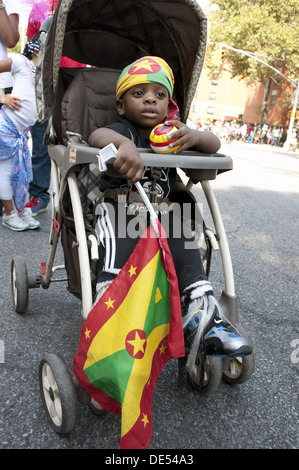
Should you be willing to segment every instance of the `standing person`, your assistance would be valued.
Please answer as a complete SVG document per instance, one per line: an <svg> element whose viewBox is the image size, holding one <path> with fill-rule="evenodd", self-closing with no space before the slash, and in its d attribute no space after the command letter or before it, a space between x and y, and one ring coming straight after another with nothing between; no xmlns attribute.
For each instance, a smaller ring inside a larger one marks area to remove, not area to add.
<svg viewBox="0 0 299 470"><path fill-rule="evenodd" d="M245 123L243 123L240 129L241 140L244 141L245 141L245 140L247 133L247 124Z"/></svg>
<svg viewBox="0 0 299 470"><path fill-rule="evenodd" d="M0 0L0 60L4 60L8 58L7 52L7 48L13 48L17 43L19 39L19 32L18 28L19 20L19 14L17 6L15 0ZM13 84L11 74L10 72L0 73L0 89L6 94L11 93ZM3 103L1 103L0 106L1 107Z"/></svg>
<svg viewBox="0 0 299 470"><path fill-rule="evenodd" d="M138 193L131 186L139 180L145 191L149 194L156 191L157 201L165 202L176 180L176 168L163 168L160 175L155 175L151 168L144 168L137 147L150 147L149 138L151 131L157 124L164 123L174 125L177 129L172 135L172 139L179 139L171 147L179 145L179 150L174 152L182 151L191 147L206 153L216 153L220 147L219 139L209 131L200 131L191 129L183 123L168 118L173 89L174 79L172 70L162 58L149 56L141 58L125 68L118 79L116 94L116 108L120 118L112 125L96 129L90 136L89 144L94 147L102 148L111 143L118 149L114 167L122 174L123 178L113 178L106 174L101 177L100 189L103 193L103 199L97 208L100 213L97 220L96 229L103 261L103 265L98 277L97 289L100 295L116 276L130 256L138 242L139 237L121 236L117 233L117 226L113 227L113 218L117 225L119 211L124 207L130 209L130 201L138 201ZM181 229L181 237L174 236L174 228L181 227L181 221L170 209L169 214L169 231L168 242L176 270L183 309L183 324L186 336L186 344L190 351L186 365L189 371L195 368L198 353L204 352L211 355L227 355L232 357L245 354L251 354L252 350L249 344L227 323L220 318L211 284L207 281L202 264L200 252L191 233ZM127 229L137 215L128 210L127 213L122 212ZM184 248L186 240L195 242L189 249ZM118 194L122 194L121 202L118 202Z"/></svg>
<svg viewBox="0 0 299 470"><path fill-rule="evenodd" d="M0 0L0 60L3 60L7 58L7 48L11 48L15 46L19 39L19 32L18 28L19 20L19 14L17 6L14 0ZM0 75L0 110L3 105L3 94L11 93L12 89L12 79L10 73L4 73ZM2 204L0 201L0 216L2 213Z"/></svg>
<svg viewBox="0 0 299 470"><path fill-rule="evenodd" d="M30 198L26 206L30 210L32 217L46 210L50 198L49 193L51 170L51 163L47 148L43 141L44 135L47 129L48 121L40 124L37 120L31 128L32 146L32 161L33 179L29 186L29 192ZM35 36L38 32L43 22L48 18L53 15L59 0L44 0L44 2L34 5L29 16L27 28L27 36L29 39ZM65 67L82 67L85 66L66 57L62 57L60 66Z"/></svg>
<svg viewBox="0 0 299 470"><path fill-rule="evenodd" d="M272 137L273 131L271 127L269 127L266 134L266 144L269 145L270 145L270 144Z"/></svg>
<svg viewBox="0 0 299 470"><path fill-rule="evenodd" d="M12 95L4 95L4 105L0 111L0 195L5 211L2 220L2 226L15 231L40 228L40 223L31 217L28 209L24 208L29 182L32 178L32 170L31 157L28 145L29 126L37 120L37 114L35 98L35 70L40 44L32 41L26 44L23 54L11 54L12 57L0 62L0 73L10 72L14 75L13 88L13 95L22 97L16 101Z"/></svg>
<svg viewBox="0 0 299 470"><path fill-rule="evenodd" d="M281 135L280 129L278 127L274 127L272 140L271 142L271 146L275 145L274 146L276 147L279 142Z"/></svg>
<svg viewBox="0 0 299 470"><path fill-rule="evenodd" d="M290 150L293 152L296 152L297 148L298 141L297 130L296 128L293 128L291 136L290 146Z"/></svg>

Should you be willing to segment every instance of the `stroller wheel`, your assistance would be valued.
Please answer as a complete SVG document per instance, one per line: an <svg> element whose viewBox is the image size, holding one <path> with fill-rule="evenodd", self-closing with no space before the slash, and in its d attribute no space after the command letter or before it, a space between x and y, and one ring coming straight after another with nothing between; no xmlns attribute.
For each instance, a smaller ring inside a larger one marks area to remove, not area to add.
<svg viewBox="0 0 299 470"><path fill-rule="evenodd" d="M14 309L16 312L21 314L26 312L28 305L29 292L28 281L28 275L27 268L26 259L20 256L16 256L12 261L11 268L11 282L13 303Z"/></svg>
<svg viewBox="0 0 299 470"><path fill-rule="evenodd" d="M89 404L89 407L93 413L94 414L98 416L104 416L102 415L106 414L106 410L99 405L92 397Z"/></svg>
<svg viewBox="0 0 299 470"><path fill-rule="evenodd" d="M249 380L253 372L254 366L254 353L250 354L251 355L241 357L229 358L225 358L223 361L223 381L232 385L242 384ZM238 331L252 344L249 337L245 331L242 327L238 325Z"/></svg>
<svg viewBox="0 0 299 470"><path fill-rule="evenodd" d="M254 354L252 353L251 355L242 357L230 358L228 364L224 366L223 373L223 381L232 385L241 384L249 380L252 374L254 367Z"/></svg>
<svg viewBox="0 0 299 470"><path fill-rule="evenodd" d="M222 360L220 357L212 356L199 356L197 366L196 373L192 374L188 374L188 379L193 388L194 388L202 393L209 393L218 389L222 379Z"/></svg>
<svg viewBox="0 0 299 470"><path fill-rule="evenodd" d="M40 389L42 398L51 426L56 433L65 434L69 432L74 428L77 416L77 394L70 371L64 360L55 354L49 354L44 357L40 363L39 371Z"/></svg>

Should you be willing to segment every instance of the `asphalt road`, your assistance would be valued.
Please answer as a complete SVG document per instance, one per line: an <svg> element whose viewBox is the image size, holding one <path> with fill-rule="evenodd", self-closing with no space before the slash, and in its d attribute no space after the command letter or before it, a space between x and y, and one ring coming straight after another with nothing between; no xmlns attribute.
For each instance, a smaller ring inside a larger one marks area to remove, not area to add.
<svg viewBox="0 0 299 470"><path fill-rule="evenodd" d="M294 449L299 447L298 414L299 331L298 320L298 235L299 231L298 212L298 192L299 160L293 155L272 152L270 148L237 143L223 146L222 151L234 157L234 171L220 175L212 184L219 204L229 240L239 304L239 320L253 341L255 354L255 371L248 382L233 387L223 382L215 393L203 396L186 384L181 388L177 388L177 360L170 361L160 374L153 398L153 432L149 450L181 449ZM53 283L48 290L39 289L31 290L28 313L22 316L15 313L12 307L10 276L11 259L16 255L26 256L30 275L38 273L40 262L47 260L50 213L49 209L40 215L41 229L35 232L14 233L0 226L0 280L1 284L0 315L0 449L118 449L120 440L120 416L107 413L99 418L86 406L80 404L78 421L72 433L63 437L53 432L48 424L40 397L38 375L39 363L45 353L52 352L62 355L70 366L77 348L80 326L80 301L67 292L64 283ZM221 291L221 265L216 252L211 277L216 293ZM63 263L63 257L59 248L56 263ZM202 191L196 187L195 192L202 201ZM209 212L205 209L205 218L209 222Z"/></svg>

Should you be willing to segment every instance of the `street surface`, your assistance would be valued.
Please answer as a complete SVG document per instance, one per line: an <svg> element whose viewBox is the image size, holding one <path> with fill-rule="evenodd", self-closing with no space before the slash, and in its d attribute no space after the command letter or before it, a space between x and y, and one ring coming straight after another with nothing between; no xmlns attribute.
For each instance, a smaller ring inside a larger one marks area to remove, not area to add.
<svg viewBox="0 0 299 470"><path fill-rule="evenodd" d="M239 300L239 321L254 343L255 370L249 381L235 387L222 383L217 391L208 395L200 395L186 383L182 388L177 388L177 360L170 361L160 374L153 398L153 432L149 449L293 449L299 447L298 406L299 374L298 273L299 268L298 247L299 219L299 159L293 154L285 154L265 146L233 142L222 147L221 152L233 156L234 170L220 175L212 184L221 211L229 242L234 269L236 289ZM24 316L15 313L12 306L10 275L11 259L16 255L26 256L30 275L38 273L41 261L46 261L48 253L48 238L51 212L50 208L40 216L41 230L34 232L14 233L0 226L1 297L0 302L0 449L118 449L120 440L120 416L106 413L101 417L95 416L87 406L80 405L78 421L72 433L64 437L55 434L49 426L40 398L38 372L40 361L45 353L54 352L63 356L71 368L77 348L81 322L80 313L80 301L66 291L65 283L53 283L48 290L38 289L30 290L29 310ZM215 252L211 277L216 294L221 293L221 264ZM56 264L64 263L61 248L57 254ZM193 190L202 202L202 191L196 186ZM210 226L209 213L205 208L204 216Z"/></svg>

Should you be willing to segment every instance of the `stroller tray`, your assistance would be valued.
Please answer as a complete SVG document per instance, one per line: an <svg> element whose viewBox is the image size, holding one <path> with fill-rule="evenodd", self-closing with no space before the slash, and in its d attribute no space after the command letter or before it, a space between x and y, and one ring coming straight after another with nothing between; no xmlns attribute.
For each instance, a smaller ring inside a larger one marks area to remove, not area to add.
<svg viewBox="0 0 299 470"><path fill-rule="evenodd" d="M199 181L212 180L216 178L217 174L227 171L232 170L233 166L232 158L223 154L200 154L194 151L185 151L180 154L157 154L148 149L139 149L140 154L145 166L158 167L170 167L183 169L187 175L195 183ZM75 166L79 166L98 162L99 149L84 144L74 143L70 143L69 146L58 145L54 146L50 145L48 149L51 157L57 164L63 178L71 171L76 171ZM121 176L113 167L113 158L111 162L107 161L107 171L110 176Z"/></svg>

